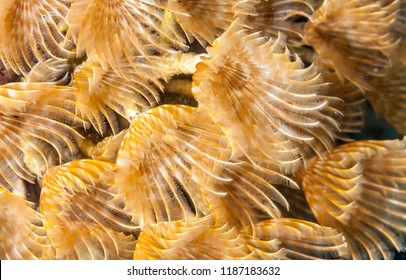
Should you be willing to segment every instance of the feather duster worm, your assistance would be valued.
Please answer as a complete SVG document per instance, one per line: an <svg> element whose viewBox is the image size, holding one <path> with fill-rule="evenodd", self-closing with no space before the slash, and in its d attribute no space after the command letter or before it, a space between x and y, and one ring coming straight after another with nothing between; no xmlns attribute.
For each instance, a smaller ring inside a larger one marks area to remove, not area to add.
<svg viewBox="0 0 406 280"><path fill-rule="evenodd" d="M206 215L214 211L224 212L216 207L210 195L218 198L223 197L227 210L231 213L240 213L235 216L236 223L251 225L251 220L257 220L255 212L259 210L269 216L279 217L279 211L274 201L278 202L287 208L286 201L270 182L295 185L292 181L281 173L280 168L291 169L295 162L294 158L287 162L275 160L266 162L262 171L245 162L233 162L229 161L232 152L227 139L221 128L213 123L208 115L200 112L194 107L166 105L157 107L136 117L133 121L124 138L117 157L116 181L115 185L118 189L118 194L126 196L126 209L132 214L134 222L144 228L153 223L180 220L188 220L197 216ZM281 152L274 148L275 157Z"/></svg>
<svg viewBox="0 0 406 280"><path fill-rule="evenodd" d="M287 209L281 209L282 217L289 218L297 220L301 220L310 222L317 223L317 219L314 216L311 209L306 200L305 194L302 189L290 188L279 188L281 194L285 197L288 202L290 207ZM293 176L296 182L297 181L296 176Z"/></svg>
<svg viewBox="0 0 406 280"><path fill-rule="evenodd" d="M396 39L400 39L399 45L396 48L391 55L393 61L395 61L399 59L406 64L406 52L404 51L406 47L406 2L403 0L381 0L386 5L393 4L397 8L397 12L395 20L391 25L391 35Z"/></svg>
<svg viewBox="0 0 406 280"><path fill-rule="evenodd" d="M56 259L124 259L132 258L135 242L134 234L140 229L130 223L131 217L118 205L108 203L114 196L114 192L109 189L114 181L112 174L114 164L90 160L81 160L68 163L54 168L44 175L44 181L40 201L40 209L44 217L44 226L48 236L56 251Z"/></svg>
<svg viewBox="0 0 406 280"><path fill-rule="evenodd" d="M1 2L0 17L0 49L0 58L6 67L13 69L14 73L25 75L25 77L37 63L42 64L48 68L52 69L52 66L46 61L51 58L62 59L71 57L75 54L69 50L69 42L65 40L65 35L61 30L66 24L65 17L68 10L68 5L69 1L59 0L52 0L48 1L40 0L31 1L23 0L8 0ZM38 75L42 74L39 71Z"/></svg>
<svg viewBox="0 0 406 280"><path fill-rule="evenodd" d="M392 36L390 36L391 24L395 19L396 15L396 0L391 5L383 6L376 1L352 0L348 1L329 0L324 2L322 6L311 16L310 21L306 24L304 41L313 47L320 57L326 64L334 69L341 80L347 79L358 87L363 90L370 90L369 80L374 77L380 76L384 76L391 65L389 55L396 45L398 41Z"/></svg>
<svg viewBox="0 0 406 280"><path fill-rule="evenodd" d="M46 259L53 258L53 251L48 238L42 225L42 215L33 209L33 205L27 201L21 196L11 193L0 185L0 222L1 226L0 235L0 259L10 259L14 260L19 259L23 260L32 259Z"/></svg>
<svg viewBox="0 0 406 280"><path fill-rule="evenodd" d="M341 233L332 228L321 226L315 223L301 220L284 218L273 220L265 220L255 225L256 236L244 235L248 245L253 251L252 259L292 259L296 260L301 259L336 259L348 257L349 254L348 249Z"/></svg>
<svg viewBox="0 0 406 280"><path fill-rule="evenodd" d="M162 9L158 8L155 1L143 0L139 1L129 0L74 0L67 15L67 20L69 24L69 28L67 32L67 38L75 42L77 46L78 57L84 53L90 58L97 59L97 62L105 69L110 66L114 69L120 69L120 65L124 58L128 63L132 62L133 54L146 56L160 52L166 53L170 50L170 46L161 42L160 38L160 34L164 34L170 39L172 44L183 48L187 48L183 43L183 38L179 38L166 33L161 27L162 21Z"/></svg>
<svg viewBox="0 0 406 280"><path fill-rule="evenodd" d="M375 78L371 82L375 90L366 92L366 98L371 104L376 113L383 118L394 128L400 133L404 135L406 134L406 125L405 121L406 117L406 64L397 61L384 77Z"/></svg>
<svg viewBox="0 0 406 280"><path fill-rule="evenodd" d="M293 0L289 1L283 0L262 0L255 5L256 15L247 17L247 25L257 31L261 31L268 37L277 37L280 32L287 34L287 44L291 47L301 47L304 43L303 39L304 33L303 28L308 18L312 15L319 5L318 1L310 0L312 1L304 0Z"/></svg>
<svg viewBox="0 0 406 280"><path fill-rule="evenodd" d="M345 235L353 259L389 259L393 253L390 248L395 248L399 251L404 250L404 245L406 234L406 187L404 178L406 174L406 140L371 141L358 141L346 144L336 148L325 156L324 159L314 159L308 169L304 171L301 183L307 199L313 212L320 224L336 228Z"/></svg>
<svg viewBox="0 0 406 280"><path fill-rule="evenodd" d="M240 26L237 20L221 37L217 39L213 47L207 49L210 57L197 65L197 70L193 77L193 93L199 104L199 109L207 111L216 123L224 129L232 145L235 156L242 153L249 158L253 155L260 153L267 157L271 157L264 148L269 143L277 143L284 139L289 139L292 145L306 145L315 151L320 152L333 146L334 133L337 129L336 124L331 115L339 114L329 106L329 102L335 99L318 94L327 88L313 66L304 69L303 63L298 56L292 56L286 47L284 39L281 35L276 39L267 41L256 33L251 34Z"/></svg>
<svg viewBox="0 0 406 280"><path fill-rule="evenodd" d="M254 0L243 1L235 0L210 0L206 1L192 0L181 1L171 0L159 0L160 4L170 13L169 15L182 29L186 35L190 43L196 38L201 45L206 45L207 41L210 45L225 30L229 27L236 17L238 17L256 14L254 4L258 1ZM173 34L177 37L179 36L175 26L173 26L171 32Z"/></svg>
<svg viewBox="0 0 406 280"><path fill-rule="evenodd" d="M80 116L85 120L92 124L97 131L102 134L106 131L105 118L114 134L119 132L118 124L116 118L116 113L129 120L136 114L147 110L155 106L160 101L159 92L162 88L159 78L164 77L159 70L153 67L139 59L138 63L134 62L138 70L134 70L128 63L120 62L120 73L125 73L126 78L121 77L118 72L110 68L104 68L96 62L93 63L89 61L85 62L74 71L72 87L78 90L78 106L76 106L76 114Z"/></svg>
<svg viewBox="0 0 406 280"><path fill-rule="evenodd" d="M1 83L21 79L29 83L3 85L0 91L0 257L16 259L235 259L282 259L391 258L393 249L402 250L405 243L405 141L377 141L355 142L332 149L341 140L350 141L344 133L357 132L363 124L365 99L379 104L373 106L402 131L402 105L396 105L391 117L385 111L391 103L386 97L402 102L403 72L400 61L404 56L404 0L330 0L242 1L96 0L6 1L1 4L0 28L7 31L0 40L0 58L7 67L26 76L3 79ZM174 78L188 81L182 89L189 94L187 100L176 99L160 85L178 74L186 74ZM17 193L40 205L40 213L34 212L33 206ZM202 44L213 45L205 50L198 44L186 43L196 38ZM189 106L161 105L168 103L181 103ZM76 160L79 156L93 159ZM304 187L299 191L296 181Z"/></svg>
<svg viewBox="0 0 406 280"><path fill-rule="evenodd" d="M361 131L365 124L367 116L366 112L367 108L367 99L362 91L355 85L348 81L341 81L336 72L319 61L315 61L319 70L322 74L324 80L330 84L329 89L325 94L329 96L341 98L341 102L337 102L331 105L342 113L335 117L336 121L339 123L340 131L336 137L341 140L346 141L350 141L352 135Z"/></svg>
<svg viewBox="0 0 406 280"><path fill-rule="evenodd" d="M119 133L118 134L107 137L105 137L102 141L98 142L89 154L91 155L92 159L96 160L109 162L114 163L116 162L118 152L120 148L122 142L127 132L127 128Z"/></svg>
<svg viewBox="0 0 406 280"><path fill-rule="evenodd" d="M162 222L149 226L140 234L134 255L134 259L148 259L175 260L187 259L192 260L215 259L246 259L250 257L251 253L245 245L245 240L239 235L238 230L232 227L228 224L216 224L215 219L211 216L204 216L206 217L197 218L187 221L178 221L170 223L166 222Z"/></svg>
<svg viewBox="0 0 406 280"><path fill-rule="evenodd" d="M71 84L72 76L71 72L73 67L69 61L70 60L51 59L53 58L47 60L45 64L41 63L35 65L31 71L27 74L26 81L28 83L42 83L40 82L48 83L52 82L58 85L62 85L62 86Z"/></svg>
<svg viewBox="0 0 406 280"><path fill-rule="evenodd" d="M237 228L232 227L227 223L218 223L211 215L187 221L179 221L171 223L164 222L151 225L140 234L134 255L134 259L195 259L199 260L208 259L286 259L316 258L323 259L339 258L348 252L341 234L331 228L323 227L313 223L303 221L287 219L268 220L255 225L258 236L254 236L240 232Z"/></svg>
<svg viewBox="0 0 406 280"><path fill-rule="evenodd" d="M213 186L217 189L222 191L225 195L217 195L200 189L200 193L205 202L207 210L201 212L207 212L213 214L220 223L227 223L231 226L240 229L244 228L247 233L256 236L256 229L255 224L265 219L281 217L282 211L289 211L290 206L286 198L281 194L281 190L286 189L297 189L297 185L294 181L280 173L275 163L269 164L265 169L263 164L261 169L248 162L243 162L236 165L225 167L221 175L232 180L229 182L213 182Z"/></svg>
<svg viewBox="0 0 406 280"><path fill-rule="evenodd" d="M15 175L25 180L33 183L36 177L40 176L48 167L69 159L78 149L72 137L82 137L69 124L82 125L82 120L74 114L74 109L77 104L75 96L68 87L60 87L50 83L13 83L0 86L0 129L1 133L0 142L0 160L3 167L0 172L0 179L9 189L13 189Z"/></svg>

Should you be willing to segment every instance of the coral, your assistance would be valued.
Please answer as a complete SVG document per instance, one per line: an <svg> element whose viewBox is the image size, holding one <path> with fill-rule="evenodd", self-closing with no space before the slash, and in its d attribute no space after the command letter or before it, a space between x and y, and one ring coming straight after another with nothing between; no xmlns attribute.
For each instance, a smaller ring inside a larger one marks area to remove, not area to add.
<svg viewBox="0 0 406 280"><path fill-rule="evenodd" d="M406 138L354 140L370 119L366 109L370 106L395 129L404 135L405 79L405 0L285 0L174 1L170 0L58 0L46 1L0 0L0 259L258 259L390 259L405 249L406 225Z"/></svg>

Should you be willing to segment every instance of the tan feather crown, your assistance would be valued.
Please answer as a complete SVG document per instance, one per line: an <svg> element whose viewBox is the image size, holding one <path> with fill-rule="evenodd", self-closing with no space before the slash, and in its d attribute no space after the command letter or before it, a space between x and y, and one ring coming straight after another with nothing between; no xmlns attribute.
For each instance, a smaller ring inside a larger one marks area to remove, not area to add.
<svg viewBox="0 0 406 280"><path fill-rule="evenodd" d="M0 0L0 259L267 259L388 259L402 257L406 242L406 144L404 139L405 41L405 0L226 0L184 1L162 0ZM401 133L391 138L377 133L365 140L356 140L370 123L369 104L375 112Z"/></svg>

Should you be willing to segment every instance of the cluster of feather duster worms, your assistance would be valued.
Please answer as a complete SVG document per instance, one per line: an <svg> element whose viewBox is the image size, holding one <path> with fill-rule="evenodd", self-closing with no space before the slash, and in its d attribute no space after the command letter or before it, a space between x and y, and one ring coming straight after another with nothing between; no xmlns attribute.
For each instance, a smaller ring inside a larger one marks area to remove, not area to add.
<svg viewBox="0 0 406 280"><path fill-rule="evenodd" d="M406 249L406 139L353 140L352 135L360 131L367 120L366 107L369 103L374 111L402 135L406 133L406 0L181 0L0 0L0 57L1 61L0 112L0 259L372 259L389 259Z"/></svg>

